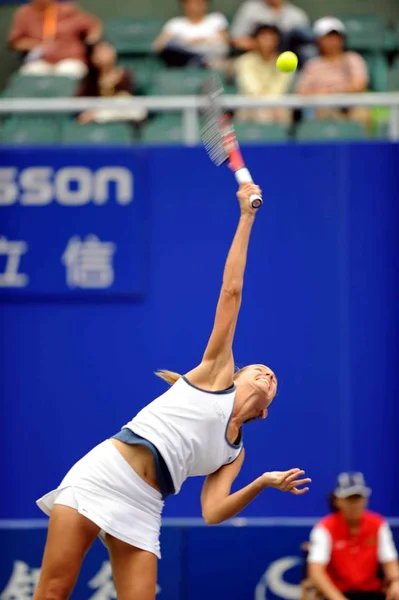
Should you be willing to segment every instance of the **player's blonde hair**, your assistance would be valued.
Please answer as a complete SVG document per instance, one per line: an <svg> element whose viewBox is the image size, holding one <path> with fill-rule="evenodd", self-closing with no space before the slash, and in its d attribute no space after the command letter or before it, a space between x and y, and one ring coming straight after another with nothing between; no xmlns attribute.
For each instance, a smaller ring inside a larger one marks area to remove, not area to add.
<svg viewBox="0 0 399 600"><path fill-rule="evenodd" d="M157 370L155 373L156 376L162 379L172 386L175 383L183 376L176 372L171 371L162 369L163 370ZM234 380L236 380L238 376L248 368L247 366L240 369L237 368L234 375Z"/></svg>
<svg viewBox="0 0 399 600"><path fill-rule="evenodd" d="M170 385L172 385L178 381L182 376L178 373L169 370L165 370L163 369L161 370L157 370L155 373L156 376L162 379L168 383Z"/></svg>

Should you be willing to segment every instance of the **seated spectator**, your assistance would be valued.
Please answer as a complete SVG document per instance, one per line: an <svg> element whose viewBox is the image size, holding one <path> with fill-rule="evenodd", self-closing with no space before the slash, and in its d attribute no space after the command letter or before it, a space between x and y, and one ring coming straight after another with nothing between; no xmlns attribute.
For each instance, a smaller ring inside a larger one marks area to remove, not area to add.
<svg viewBox="0 0 399 600"><path fill-rule="evenodd" d="M215 61L219 61L227 56L229 50L227 30L229 26L224 15L220 13L208 13L208 0L182 0L184 16L170 19L164 26L160 35L154 43L154 49L159 52L168 66L176 67L183 66L212 66Z"/></svg>
<svg viewBox="0 0 399 600"><path fill-rule="evenodd" d="M276 64L281 37L279 29L273 25L259 25L255 30L253 36L255 49L239 57L236 61L236 67L237 83L240 94L255 97L277 97L287 93L292 78L291 74L282 73L277 69ZM274 108L243 109L238 113L237 118L243 120L251 120L259 122L288 122L290 118L290 111L281 107Z"/></svg>
<svg viewBox="0 0 399 600"><path fill-rule="evenodd" d="M366 487L362 473L343 473L339 476L337 486L334 493L336 506L338 511L329 515L320 521L312 530L310 548L308 558L308 573L311 581L326 600L373 600L384 599L384 585L378 573L380 565L386 580L385 585L387 600L399 600L399 565L391 531L385 519L378 514L366 510L367 500L372 490Z"/></svg>
<svg viewBox="0 0 399 600"><path fill-rule="evenodd" d="M345 50L345 26L340 20L332 17L325 17L315 22L314 31L319 46L320 56L307 62L301 74L296 87L296 93L303 95L319 95L349 93L360 93L366 90L369 79L367 66L363 58L357 53ZM349 116L351 118L362 120L367 120L368 111L354 108L349 110L325 109L317 111L319 117Z"/></svg>
<svg viewBox="0 0 399 600"><path fill-rule="evenodd" d="M25 53L25 62L21 70L24 74L37 75L55 74L79 78L85 75L87 69L85 60L86 52L85 41L90 43L97 40L101 33L101 25L98 19L84 12L72 2L57 2L53 0L31 0L28 4L21 7L16 11L9 36L9 43L13 49Z"/></svg>
<svg viewBox="0 0 399 600"><path fill-rule="evenodd" d="M294 51L301 57L301 47L311 45L311 55L314 56L313 43L313 38L309 35L310 21L306 13L300 8L284 0L246 0L238 10L234 19L231 29L231 36L233 45L238 49L244 51L253 50L255 45L252 33L256 26L260 23L273 24L278 27L281 32L283 37L282 42L284 49L289 49ZM309 51L306 51L304 58L308 58Z"/></svg>
<svg viewBox="0 0 399 600"><path fill-rule="evenodd" d="M114 47L107 42L101 41L89 48L88 59L89 69L87 75L82 81L78 90L78 96L85 97L127 97L133 95L135 91L132 79L128 71L122 67L117 65L117 55ZM77 118L81 124L86 124L92 122L129 121L141 121L145 119L147 115L147 111L143 108L136 108L122 109L114 108L116 109L91 110L85 111Z"/></svg>

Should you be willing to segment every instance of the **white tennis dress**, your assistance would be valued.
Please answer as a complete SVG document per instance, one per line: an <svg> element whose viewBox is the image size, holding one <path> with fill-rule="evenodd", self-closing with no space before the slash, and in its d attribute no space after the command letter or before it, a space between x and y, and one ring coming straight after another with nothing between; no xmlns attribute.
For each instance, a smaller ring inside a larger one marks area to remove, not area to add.
<svg viewBox="0 0 399 600"><path fill-rule="evenodd" d="M152 443L162 456L169 470L177 494L186 478L194 476L206 476L218 470L221 466L233 462L241 452L242 440L233 445L227 440L226 433L233 409L236 392L234 386L222 392L210 392L197 388L182 377L162 395L145 407L125 427ZM138 548L152 552L160 558L160 548L159 537L163 504L162 495L139 477L108 439L92 450L72 467L57 489L45 495L37 501L38 506L49 516L54 504L63 504L76 509L100 527L102 540L107 533Z"/></svg>

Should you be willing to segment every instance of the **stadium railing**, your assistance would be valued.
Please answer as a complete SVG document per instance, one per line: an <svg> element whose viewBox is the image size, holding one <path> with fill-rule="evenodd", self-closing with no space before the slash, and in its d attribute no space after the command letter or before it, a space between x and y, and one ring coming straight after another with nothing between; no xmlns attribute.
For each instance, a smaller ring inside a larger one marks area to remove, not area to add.
<svg viewBox="0 0 399 600"><path fill-rule="evenodd" d="M199 131L199 117L201 109L206 106L206 98L200 95L195 96L141 96L126 98L56 98L46 99L42 98L0 99L0 115L12 114L77 113L85 110L104 109L124 109L144 107L151 112L182 112L184 128L184 143L189 146L198 144L200 138ZM293 109L338 108L360 107L379 108L384 107L390 109L388 128L388 138L392 141L399 141L399 92L381 93L350 94L310 97L304 97L293 95L267 99L233 95L226 95L223 100L224 108L233 110L242 108L283 107Z"/></svg>

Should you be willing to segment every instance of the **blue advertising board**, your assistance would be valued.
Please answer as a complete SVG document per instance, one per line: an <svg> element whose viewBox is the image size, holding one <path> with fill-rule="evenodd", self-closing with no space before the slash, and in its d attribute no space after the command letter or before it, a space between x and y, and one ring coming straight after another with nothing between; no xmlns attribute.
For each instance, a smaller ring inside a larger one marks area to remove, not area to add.
<svg viewBox="0 0 399 600"><path fill-rule="evenodd" d="M308 519L297 519L296 524L290 524L290 519L280 519L275 522L264 520L261 525L238 519L228 525L215 527L196 525L180 525L166 522L161 535L162 558L159 562L157 596L162 600L251 600L299 600L301 596L300 585L304 572L304 556L300 546L308 540L312 521ZM15 521L13 527L3 528L0 521L0 597L4 600L30 600L40 572L40 565L46 536L45 521L31 522L29 526L20 525ZM108 556L101 543L96 541L85 560L76 586L71 600L110 600L116 598ZM399 544L399 527L392 526L395 542Z"/></svg>
<svg viewBox="0 0 399 600"><path fill-rule="evenodd" d="M186 373L200 361L213 322L224 262L238 219L235 181L227 169L216 169L202 148L154 148L142 152L135 148L56 148L8 149L0 154L1 168L13 168L10 187L0 183L0 237L32 245L13 270L28 275L37 288L3 289L0 307L0 394L4 416L0 447L0 456L6 456L1 473L0 518L37 518L40 514L34 501L59 484L71 466L97 444L112 435L150 401L164 392L167 386L152 373L160 367ZM363 144L283 145L243 148L251 171L264 190L265 205L256 220L251 238L242 306L235 339L235 359L240 367L255 361L271 365L279 379L279 393L266 419L253 422L243 428L247 459L234 485L241 488L267 470L303 467L313 480L311 493L299 499L269 490L246 508L245 517L311 517L325 511L326 498L341 470L362 470L373 491L370 508L391 517L398 514L399 487L391 483L399 468L398 434L398 379L397 308L399 289L396 264L399 251L399 179L397 175L399 144ZM77 235L84 241L89 233L115 245L115 282L107 289L68 288L66 266L61 261L69 240ZM83 194L85 177L114 167L126 169L133 177L133 202L123 204L123 185L110 182L107 202L101 204L103 196ZM198 517L201 480L194 478L185 484L183 492L165 504L165 517ZM25 170L51 167L51 193L43 198L42 184L33 188ZM79 186L63 174L63 169L86 169ZM115 290L146 291L143 301L111 294ZM68 180L68 190L85 205L65 205L63 178ZM42 206L24 204L40 197ZM0 272L4 277L5 259L3 255ZM47 248L49 235L56 250ZM60 177L62 185L54 186L54 177Z"/></svg>
<svg viewBox="0 0 399 600"><path fill-rule="evenodd" d="M41 149L0 150L0 296L57 295L76 297L80 295L144 295L148 276L149 230L149 208L148 179L146 175L147 159L145 152L102 149L91 152L86 149Z"/></svg>

